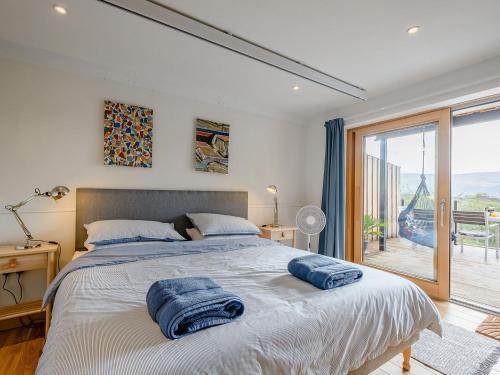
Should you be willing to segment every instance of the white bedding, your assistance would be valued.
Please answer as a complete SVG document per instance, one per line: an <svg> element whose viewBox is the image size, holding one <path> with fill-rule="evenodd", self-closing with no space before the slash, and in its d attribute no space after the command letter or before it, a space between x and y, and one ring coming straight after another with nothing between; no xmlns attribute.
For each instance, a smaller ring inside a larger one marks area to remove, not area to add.
<svg viewBox="0 0 500 375"><path fill-rule="evenodd" d="M411 337L426 327L439 334L441 329L438 312L430 299L414 284L402 278L378 270L362 267L364 274L362 282L328 291L318 289L289 275L286 269L289 260L306 252L279 245L232 251L160 258L110 266L81 269L68 275L60 286L54 305L52 322L45 347L37 370L38 374L211 374L345 374ZM209 276L226 289L242 296L246 309L244 315L236 322L207 329L174 341L168 340L148 315L145 300L147 289L155 280L188 275Z"/></svg>

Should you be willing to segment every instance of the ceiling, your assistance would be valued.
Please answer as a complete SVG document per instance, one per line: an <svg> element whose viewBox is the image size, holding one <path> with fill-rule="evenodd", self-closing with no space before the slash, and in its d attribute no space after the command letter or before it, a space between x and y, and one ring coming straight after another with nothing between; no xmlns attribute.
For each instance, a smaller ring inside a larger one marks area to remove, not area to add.
<svg viewBox="0 0 500 375"><path fill-rule="evenodd" d="M392 0L310 0L306 2L302 0L158 0L163 4L342 79L365 88L369 99L489 58L500 54L500 0L422 0L414 1ZM57 15L51 8L55 0L1 0L0 5L0 54L87 73L135 85L301 123L317 114L355 103L357 100L279 70L94 0L57 0L69 10L66 16ZM420 32L412 37L405 30L414 24L422 26ZM294 85L300 85L300 91L291 90Z"/></svg>

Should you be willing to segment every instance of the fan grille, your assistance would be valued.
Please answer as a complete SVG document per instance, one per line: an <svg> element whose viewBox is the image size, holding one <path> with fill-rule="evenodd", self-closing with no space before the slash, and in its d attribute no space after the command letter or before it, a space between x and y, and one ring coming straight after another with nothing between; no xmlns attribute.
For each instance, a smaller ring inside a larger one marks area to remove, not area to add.
<svg viewBox="0 0 500 375"><path fill-rule="evenodd" d="M310 235L314 235L320 233L324 228L326 224L326 218L324 213L319 207L311 205L302 207L297 213L296 220L297 226L302 233Z"/></svg>

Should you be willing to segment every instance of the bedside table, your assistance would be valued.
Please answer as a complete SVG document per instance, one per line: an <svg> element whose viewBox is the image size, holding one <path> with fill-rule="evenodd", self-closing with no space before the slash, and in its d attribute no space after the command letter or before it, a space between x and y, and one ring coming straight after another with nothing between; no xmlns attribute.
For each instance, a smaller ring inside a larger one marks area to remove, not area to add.
<svg viewBox="0 0 500 375"><path fill-rule="evenodd" d="M292 247L296 247L296 233L297 229L296 227L286 226L273 227L271 226L262 226L258 228L262 231L261 232L260 237L265 238L276 241L291 240L292 242Z"/></svg>
<svg viewBox="0 0 500 375"><path fill-rule="evenodd" d="M47 281L47 285L52 281L56 273L56 254L58 249L58 245L50 244L43 244L42 246L32 249L16 250L14 246L0 246L0 273L2 275L11 273L41 269L46 269ZM46 316L45 333L46 335L50 325L52 302L43 310L41 308L42 300L35 301L0 307L0 320L15 318L45 311Z"/></svg>
<svg viewBox="0 0 500 375"><path fill-rule="evenodd" d="M86 251L76 250L75 251L73 255L72 260L74 260L80 257L81 256L89 253L89 251L85 250Z"/></svg>

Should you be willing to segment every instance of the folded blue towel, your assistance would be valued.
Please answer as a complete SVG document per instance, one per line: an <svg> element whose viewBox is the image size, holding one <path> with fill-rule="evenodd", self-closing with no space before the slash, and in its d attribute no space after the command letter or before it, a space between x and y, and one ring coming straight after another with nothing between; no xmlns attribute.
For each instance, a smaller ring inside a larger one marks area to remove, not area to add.
<svg viewBox="0 0 500 375"><path fill-rule="evenodd" d="M194 332L217 325L228 323L242 315L244 311L243 301L236 295L226 292L212 279L205 277L187 277L157 281L149 288L146 298L148 311L152 319L159 324L163 334L170 339L175 339Z"/></svg>
<svg viewBox="0 0 500 375"><path fill-rule="evenodd" d="M292 275L317 287L323 289L329 289L344 286L359 281L363 274L359 268L347 263L338 261L329 257L317 254L314 254L292 259L288 265L288 270Z"/></svg>

